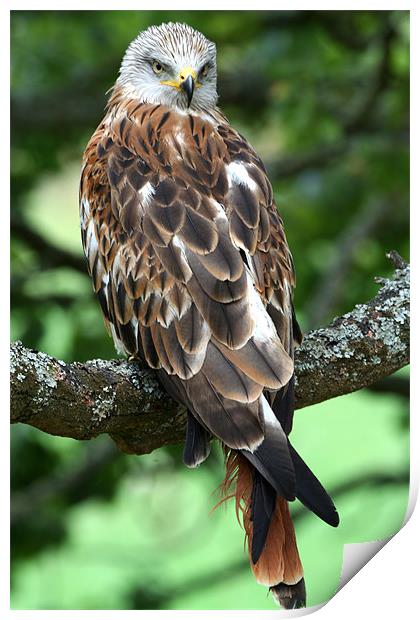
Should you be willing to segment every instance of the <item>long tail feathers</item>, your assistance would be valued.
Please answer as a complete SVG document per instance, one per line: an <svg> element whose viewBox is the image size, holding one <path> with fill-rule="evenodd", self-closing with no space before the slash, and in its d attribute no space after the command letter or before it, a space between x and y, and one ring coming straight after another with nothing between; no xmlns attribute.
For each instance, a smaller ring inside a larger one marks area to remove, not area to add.
<svg viewBox="0 0 420 620"><path fill-rule="evenodd" d="M290 452L296 476L296 496L304 505L320 518L333 527L337 527L339 523L339 516L334 504L325 489L291 444L289 444Z"/></svg>
<svg viewBox="0 0 420 620"><path fill-rule="evenodd" d="M265 545L272 517L276 507L276 493L272 486L264 479L258 471L253 469L253 482L251 500L252 541L251 552L251 558L254 565L258 562Z"/></svg>
<svg viewBox="0 0 420 620"><path fill-rule="evenodd" d="M296 542L294 527L287 502L297 498L319 517L332 526L338 526L339 518L333 502L324 488L290 443L279 418L290 428L290 422L286 414L293 397L293 388L283 394L274 412L265 396L261 396L259 414L264 432L264 439L254 450L226 448L226 475L221 487L226 498L235 497L237 519L244 527L251 568L257 581L270 589L275 600L287 609L304 607L306 603L305 586L302 567ZM189 415L185 460L190 466L200 463L208 454L208 431L195 428L193 416Z"/></svg>
<svg viewBox="0 0 420 620"><path fill-rule="evenodd" d="M229 497L234 496L236 501L236 511L238 519L243 525L249 552L251 568L258 582L269 587L276 601L288 608L305 606L305 591L303 579L303 571L298 552L293 524L290 515L287 502L284 498L278 497L271 487L240 452L229 451L226 461L226 476L221 489Z"/></svg>

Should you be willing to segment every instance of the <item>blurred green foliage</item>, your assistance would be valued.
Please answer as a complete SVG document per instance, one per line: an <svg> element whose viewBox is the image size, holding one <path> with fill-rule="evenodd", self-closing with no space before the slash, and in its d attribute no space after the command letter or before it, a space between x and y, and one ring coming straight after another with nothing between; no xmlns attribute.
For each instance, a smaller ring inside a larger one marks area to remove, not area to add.
<svg viewBox="0 0 420 620"><path fill-rule="evenodd" d="M299 275L295 302L303 328L317 326L372 296L377 289L373 276L392 273L384 252L393 248L408 258L409 17L406 11L323 12L39 11L14 11L11 19L12 71L12 337L68 361L116 355L106 335L81 256L77 199L81 152L102 116L107 91L115 80L124 50L140 29L166 21L184 21L202 31L218 45L220 105L233 124L249 139L267 164ZM18 609L274 609L274 604L250 574L232 507L208 514L218 495L209 497L222 478L222 459L216 445L208 462L196 472L182 468L180 447L162 449L140 459L119 454L107 437L86 443L48 436L20 425L12 431L12 607ZM308 588L308 605L326 600L336 589L340 575L343 543L378 539L397 531L403 519L407 500L408 436L406 387L398 394L365 391L304 410L296 415L293 442L333 493L341 515L342 525L334 531L297 505L293 506ZM407 373L402 371L400 382L405 385Z"/></svg>

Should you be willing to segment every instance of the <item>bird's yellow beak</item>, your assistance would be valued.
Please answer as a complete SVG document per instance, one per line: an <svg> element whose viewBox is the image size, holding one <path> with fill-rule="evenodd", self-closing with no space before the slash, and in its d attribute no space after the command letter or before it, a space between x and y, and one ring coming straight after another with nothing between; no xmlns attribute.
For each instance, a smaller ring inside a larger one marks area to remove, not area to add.
<svg viewBox="0 0 420 620"><path fill-rule="evenodd" d="M162 80L160 84L171 86L179 90L183 90L187 94L188 108L190 104L193 96L195 86L200 86L197 82L197 74L195 70L191 67L186 67L182 68L177 79L178 80Z"/></svg>

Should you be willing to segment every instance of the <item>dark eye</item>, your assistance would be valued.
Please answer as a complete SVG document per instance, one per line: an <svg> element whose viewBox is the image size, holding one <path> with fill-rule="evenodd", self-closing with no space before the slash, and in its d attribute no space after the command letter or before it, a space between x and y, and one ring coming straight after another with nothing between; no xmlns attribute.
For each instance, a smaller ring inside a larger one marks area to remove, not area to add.
<svg viewBox="0 0 420 620"><path fill-rule="evenodd" d="M200 77L205 77L207 74L209 70L209 64L207 63L201 68L200 73Z"/></svg>
<svg viewBox="0 0 420 620"><path fill-rule="evenodd" d="M157 61L153 61L152 66L153 70L155 74L161 74L164 68L162 64L161 63Z"/></svg>

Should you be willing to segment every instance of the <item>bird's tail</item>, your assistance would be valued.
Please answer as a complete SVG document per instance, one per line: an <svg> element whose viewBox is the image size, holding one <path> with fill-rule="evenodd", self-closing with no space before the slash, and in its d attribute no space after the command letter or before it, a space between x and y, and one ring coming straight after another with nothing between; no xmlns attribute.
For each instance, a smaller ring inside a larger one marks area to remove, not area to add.
<svg viewBox="0 0 420 620"><path fill-rule="evenodd" d="M278 496L273 488L241 453L232 450L227 453L226 462L226 475L221 487L226 499L234 496L236 504L236 513L239 521L244 527L251 568L257 581L261 584L268 586L277 602L287 609L304 607L306 602L305 586L303 576L303 571L296 542L295 533L287 502L284 498Z"/></svg>

